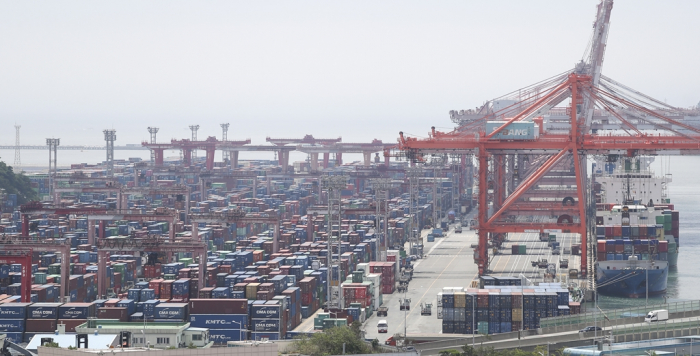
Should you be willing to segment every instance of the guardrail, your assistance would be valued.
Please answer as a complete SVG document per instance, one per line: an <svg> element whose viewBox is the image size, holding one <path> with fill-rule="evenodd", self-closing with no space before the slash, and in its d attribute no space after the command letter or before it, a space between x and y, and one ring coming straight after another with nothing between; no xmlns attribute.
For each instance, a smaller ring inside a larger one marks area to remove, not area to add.
<svg viewBox="0 0 700 356"><path fill-rule="evenodd" d="M597 322L598 326L608 325L613 326L643 321L645 315L651 310L664 309L669 310L669 318L679 318L696 316L700 315L700 301L685 301L665 304L658 304L646 306L641 306L619 309L615 309L602 312L599 310L580 314L547 318L541 319L540 324L543 333L561 332L581 329Z"/></svg>
<svg viewBox="0 0 700 356"><path fill-rule="evenodd" d="M618 328L614 327L608 331L612 333L613 342L630 342L654 339L689 336L700 334L700 319L696 318L683 318L679 319L671 319L665 322L643 323L639 323L634 325L624 326Z"/></svg>

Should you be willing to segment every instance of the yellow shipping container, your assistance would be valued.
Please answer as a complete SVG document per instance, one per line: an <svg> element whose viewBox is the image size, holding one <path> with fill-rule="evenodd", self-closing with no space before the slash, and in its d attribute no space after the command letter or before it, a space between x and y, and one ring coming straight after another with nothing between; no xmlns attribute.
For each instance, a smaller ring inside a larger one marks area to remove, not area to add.
<svg viewBox="0 0 700 356"><path fill-rule="evenodd" d="M246 287L246 298L250 300L255 300L257 297L258 285L259 287L260 283L249 283Z"/></svg>
<svg viewBox="0 0 700 356"><path fill-rule="evenodd" d="M454 308L466 308L466 293L464 292L455 292L454 295Z"/></svg>
<svg viewBox="0 0 700 356"><path fill-rule="evenodd" d="M523 318L523 310L521 309L512 309L512 321L515 322L522 322Z"/></svg>

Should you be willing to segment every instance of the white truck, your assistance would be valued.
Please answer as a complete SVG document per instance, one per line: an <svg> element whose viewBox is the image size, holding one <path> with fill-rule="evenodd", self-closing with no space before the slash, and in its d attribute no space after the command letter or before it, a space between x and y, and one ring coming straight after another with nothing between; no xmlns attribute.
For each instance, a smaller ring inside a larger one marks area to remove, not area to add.
<svg viewBox="0 0 700 356"><path fill-rule="evenodd" d="M667 321L668 319L668 311L666 310L654 310L649 312L645 318L645 322L649 323L654 322L663 321Z"/></svg>

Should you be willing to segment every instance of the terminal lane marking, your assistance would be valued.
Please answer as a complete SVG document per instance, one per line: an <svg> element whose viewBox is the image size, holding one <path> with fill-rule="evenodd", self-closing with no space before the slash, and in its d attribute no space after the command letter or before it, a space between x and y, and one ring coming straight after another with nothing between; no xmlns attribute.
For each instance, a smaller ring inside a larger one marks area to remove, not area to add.
<svg viewBox="0 0 700 356"><path fill-rule="evenodd" d="M425 296L436 282L440 279L440 278L446 269L447 270L458 256L458 255L454 257L453 257L451 261L450 262L433 281L429 287L426 290L419 300L415 305L411 305L411 308L404 318L405 320L400 323L398 327L399 331L409 317L413 312L415 310L415 306L417 306L421 303ZM459 251L458 254L462 252L462 250L467 246L463 246Z"/></svg>

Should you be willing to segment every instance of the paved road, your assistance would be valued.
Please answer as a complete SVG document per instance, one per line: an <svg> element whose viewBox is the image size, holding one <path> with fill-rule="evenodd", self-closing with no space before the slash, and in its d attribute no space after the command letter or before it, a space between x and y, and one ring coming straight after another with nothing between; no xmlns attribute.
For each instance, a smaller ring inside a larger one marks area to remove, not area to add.
<svg viewBox="0 0 700 356"><path fill-rule="evenodd" d="M436 334L441 332L442 324L441 320L437 319L437 308L436 301L437 293L441 292L444 287L468 287L471 282L477 275L477 267L473 261L473 249L469 246L478 242L474 231L464 229L462 233L456 235L451 228L446 237L436 238L435 242L425 243L424 248L425 257L414 263L414 270L413 279L410 283L407 293L384 295L384 306L389 307L388 316L379 318L375 314L366 321L365 325L366 337L372 339L376 337L380 342L384 342L387 338L397 333L403 334L405 327L408 334ZM390 331L386 334L378 334L376 325L379 319L387 319ZM420 303L432 303L432 316L420 316ZM399 300L405 297L411 299L411 309L407 312L399 311ZM425 237L429 230L424 230L421 234Z"/></svg>
<svg viewBox="0 0 700 356"><path fill-rule="evenodd" d="M498 254L491 260L490 267L491 271L490 276L505 276L518 277L521 273L534 282L542 282L543 270L536 267L532 267L531 261L542 258L546 259L551 263L555 263L559 274L564 276L568 275L568 269L559 269L559 260L565 258L569 260L569 268L576 269L580 269L580 256L570 255L552 255L547 243L539 241L539 234L535 233L510 233L507 240L503 245ZM565 248L571 249L571 245L576 244L580 244L580 238L577 234L563 233L557 233L558 240L561 244L561 252ZM511 255L511 245L523 245L527 245L527 255Z"/></svg>

